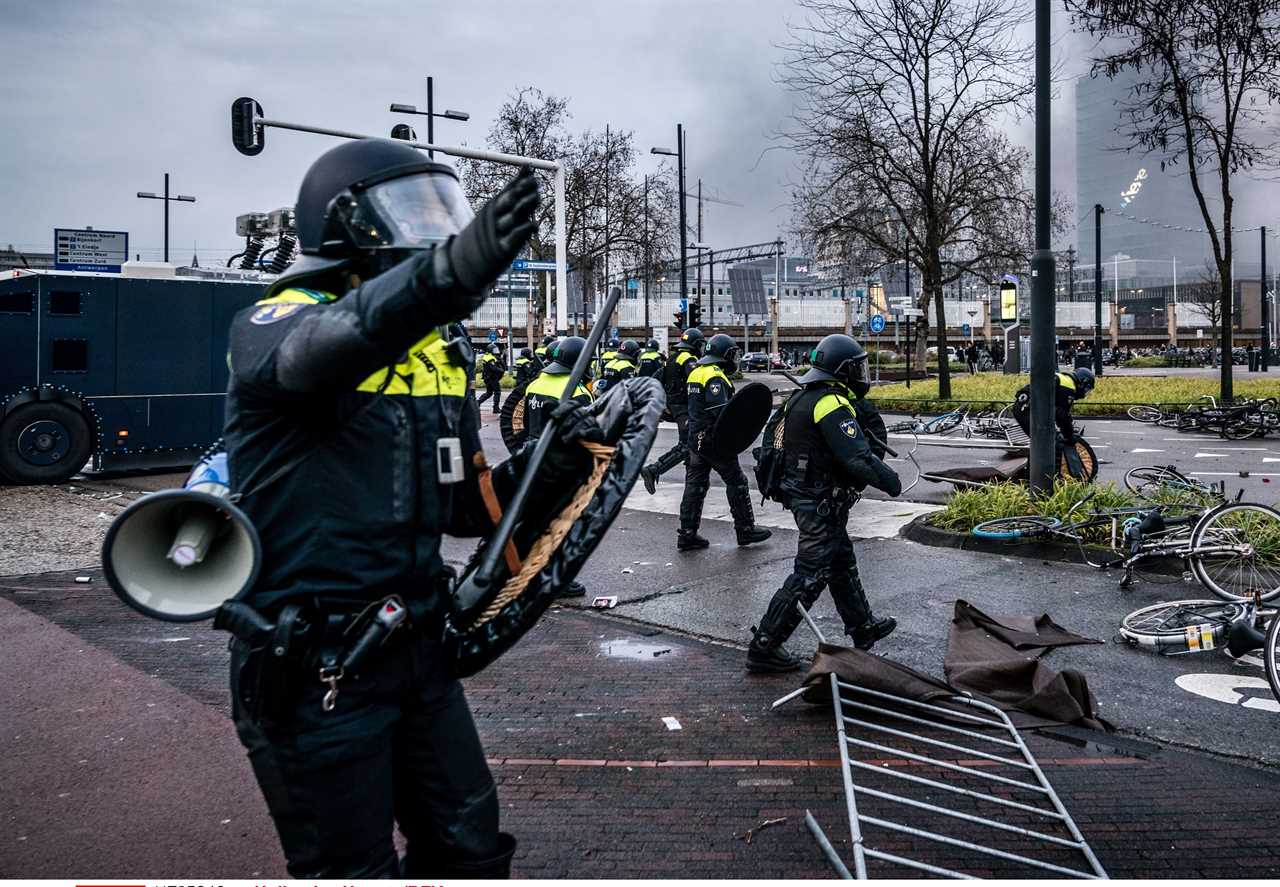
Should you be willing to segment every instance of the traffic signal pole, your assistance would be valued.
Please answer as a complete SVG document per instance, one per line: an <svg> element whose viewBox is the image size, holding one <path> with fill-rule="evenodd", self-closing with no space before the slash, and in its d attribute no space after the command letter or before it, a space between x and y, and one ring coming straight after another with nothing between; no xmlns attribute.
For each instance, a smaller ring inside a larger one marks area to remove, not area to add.
<svg viewBox="0 0 1280 887"><path fill-rule="evenodd" d="M1035 0L1035 251L1031 262L1032 284L1031 322L1031 413L1030 484L1033 490L1044 493L1051 491L1056 470L1056 431L1054 419L1054 388L1057 365L1054 343L1055 323L1055 258L1050 246L1051 154L1050 43L1051 29L1049 0Z"/></svg>

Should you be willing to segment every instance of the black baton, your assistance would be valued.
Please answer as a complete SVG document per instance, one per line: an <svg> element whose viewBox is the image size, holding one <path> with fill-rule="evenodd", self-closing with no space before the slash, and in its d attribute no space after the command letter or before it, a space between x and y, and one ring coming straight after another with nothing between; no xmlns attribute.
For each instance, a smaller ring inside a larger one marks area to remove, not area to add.
<svg viewBox="0 0 1280 887"><path fill-rule="evenodd" d="M530 494L533 482L554 438L556 429L550 422L544 429L520 479L519 485L489 543L479 567L460 581L453 595L456 607L465 611L475 607L490 588L498 560L519 519ZM572 370L567 384L559 399L559 406L571 399L593 358L593 353L603 335L622 292L619 287L611 287L605 303Z"/></svg>

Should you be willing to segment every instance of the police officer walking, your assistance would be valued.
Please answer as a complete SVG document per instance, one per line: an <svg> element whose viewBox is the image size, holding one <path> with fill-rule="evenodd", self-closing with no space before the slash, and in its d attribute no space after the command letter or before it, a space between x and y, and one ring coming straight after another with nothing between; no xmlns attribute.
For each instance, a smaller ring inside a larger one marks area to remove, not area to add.
<svg viewBox="0 0 1280 887"><path fill-rule="evenodd" d="M491 397L493 401L493 414L500 414L501 386L501 381L505 373L505 369L501 356L501 352L497 345L490 345L487 351L481 355L479 361L485 393L478 398L477 405L482 404Z"/></svg>
<svg viewBox="0 0 1280 887"><path fill-rule="evenodd" d="M534 351L534 355L544 366L547 361L547 356L550 346L556 341L556 337L548 334L544 336L540 345Z"/></svg>
<svg viewBox="0 0 1280 887"><path fill-rule="evenodd" d="M706 340L698 328L689 328L683 332L674 349L673 355L663 368L663 386L667 396L667 408L677 426L678 434L678 443L655 461L642 469L641 476L648 494L655 494L657 481L661 475L685 461L688 453L688 378L705 352Z"/></svg>
<svg viewBox="0 0 1280 887"><path fill-rule="evenodd" d="M526 385L534 379L542 369L542 364L528 347L520 348L519 353L515 361L515 382L517 387Z"/></svg>
<svg viewBox="0 0 1280 887"><path fill-rule="evenodd" d="M620 344L613 357L605 364L601 378L596 384L594 393L598 396L636 374L637 364L640 354L640 347L634 340L626 340Z"/></svg>
<svg viewBox="0 0 1280 887"><path fill-rule="evenodd" d="M499 832L499 803L485 756L440 631L452 580L440 554L441 535L486 535L517 486L527 450L490 471L480 450L478 409L469 391L471 345L451 324L471 315L536 230L537 180L525 169L473 218L454 171L400 142L368 139L345 143L321 155L305 176L295 208L303 255L271 287L262 301L236 315L231 326L226 435L232 486L262 538L261 572L245 601L273 631L272 643L251 647L243 631L233 641L231 664L233 718L275 823L291 876L302 879L507 877L516 841ZM590 418L579 414L559 424L550 470L535 479L535 497L578 484L591 466L574 440L589 433ZM355 642L368 624L400 606L409 617L357 665ZM406 840L406 857L398 859L392 837L397 825Z"/></svg>
<svg viewBox="0 0 1280 887"><path fill-rule="evenodd" d="M746 664L748 671L761 673L791 671L803 664L782 646L803 619L795 604L810 609L824 589L829 587L846 632L863 651L894 630L896 620L872 616L846 527L850 508L868 484L896 497L902 490L897 474L883 462L884 444L868 439L863 424L884 442L884 424L875 408L864 398L870 388L866 352L850 337L840 334L825 337L811 354L811 369L799 379L804 389L792 395L783 408L784 474L778 497L793 514L800 535L792 572L771 600L750 645Z"/></svg>
<svg viewBox="0 0 1280 887"><path fill-rule="evenodd" d="M724 482L739 546L749 545L769 539L772 531L755 525L747 480L736 458L723 459L712 455L710 437L719 413L732 397L734 390L728 375L737 371L740 353L734 340L726 334L717 334L708 341L705 353L688 376L688 428L689 450L685 484L680 510L680 526L677 539L677 550L686 551L708 548L710 542L698 534L704 501L710 486L710 473L714 469Z"/></svg>
<svg viewBox="0 0 1280 887"><path fill-rule="evenodd" d="M659 349L659 342L652 338L647 341L644 351L639 356L637 375L641 377L657 377L661 375L665 367L666 357Z"/></svg>

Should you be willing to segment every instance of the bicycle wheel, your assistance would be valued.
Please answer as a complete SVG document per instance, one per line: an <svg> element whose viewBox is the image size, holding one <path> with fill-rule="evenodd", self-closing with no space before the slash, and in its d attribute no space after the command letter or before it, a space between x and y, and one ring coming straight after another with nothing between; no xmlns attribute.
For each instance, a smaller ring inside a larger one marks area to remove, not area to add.
<svg viewBox="0 0 1280 887"><path fill-rule="evenodd" d="M1059 519L1039 516L1021 516L996 519L979 523L972 528L972 534L980 538L1009 540L1024 538L1033 538L1045 535L1062 523Z"/></svg>
<svg viewBox="0 0 1280 887"><path fill-rule="evenodd" d="M1264 662L1267 679L1273 694L1280 701L1280 615L1272 618L1263 649Z"/></svg>
<svg viewBox="0 0 1280 887"><path fill-rule="evenodd" d="M1271 600L1280 595L1280 512L1266 506L1246 503L1225 504L1205 514L1192 531L1188 558L1193 574L1209 590L1224 600L1234 601L1250 599L1256 590L1262 600ZM1215 552L1203 550L1215 547L1238 549Z"/></svg>
<svg viewBox="0 0 1280 887"><path fill-rule="evenodd" d="M1224 438L1230 440L1243 440L1251 438L1258 434L1261 427L1259 420L1252 416L1245 415L1236 419L1227 421L1221 429L1221 433Z"/></svg>
<svg viewBox="0 0 1280 887"><path fill-rule="evenodd" d="M1184 600L1153 605L1131 612L1122 621L1119 632L1127 642L1168 654L1212 650L1225 644L1230 623L1244 613L1245 604L1205 600Z"/></svg>
<svg viewBox="0 0 1280 887"><path fill-rule="evenodd" d="M1130 407L1127 412L1128 416L1133 420L1145 423L1154 423L1159 421L1163 417L1163 412L1157 407L1146 405L1141 405Z"/></svg>
<svg viewBox="0 0 1280 887"><path fill-rule="evenodd" d="M935 418L926 423L924 427L925 432L931 434L943 434L957 427L963 419L963 415L958 411L954 411Z"/></svg>
<svg viewBox="0 0 1280 887"><path fill-rule="evenodd" d="M1168 468L1153 466L1144 466L1128 470L1124 476L1123 484L1131 493L1148 499L1166 486L1172 486L1179 489L1185 486L1185 481L1176 472L1172 472Z"/></svg>

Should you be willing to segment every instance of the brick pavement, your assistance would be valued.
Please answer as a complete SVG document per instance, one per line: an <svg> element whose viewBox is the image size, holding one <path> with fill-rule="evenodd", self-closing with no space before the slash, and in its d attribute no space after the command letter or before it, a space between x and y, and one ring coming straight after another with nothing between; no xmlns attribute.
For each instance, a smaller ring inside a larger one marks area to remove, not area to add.
<svg viewBox="0 0 1280 887"><path fill-rule="evenodd" d="M830 871L803 825L804 809L811 809L847 861L850 855L830 708L796 702L774 713L768 704L794 686L794 677L746 677L740 650L648 630L596 615L554 609L522 643L490 669L467 682L467 691L500 788L504 827L521 838L515 872L526 877L830 877ZM1027 737L1049 777L1112 877L1280 877L1280 839L1269 826L1280 796L1275 773L1123 739L1067 730L1054 737ZM167 722L172 745L198 722L202 731L189 739L214 766L194 770L182 757L155 755L156 785L165 786L164 770L182 767L189 797L203 790L226 799L228 788L252 784L232 732L198 711L220 716L226 708L224 637L202 625L162 625L135 615L116 602L101 579L77 586L69 573L0 579L0 599L43 617L120 663L112 667L111 698L157 678L181 692L173 705L195 705L194 714ZM233 856L197 856L212 846L200 819L177 819L159 796L129 820L130 834L149 830L173 836L154 854L154 871L207 871L223 877L246 877L277 855L256 798L238 815L258 828L235 838L244 845ZM87 833L105 847L122 834L117 809L83 809L73 824L53 816L26 832L22 855L0 851L0 876L49 877L69 874L64 846L81 846ZM9 773L36 766L67 739L55 712L10 705L11 729ZM955 776L898 756L867 751L861 756L881 766L954 781ZM27 779L24 799L0 792L0 821L14 822L14 803L50 810L57 799L30 796L38 789ZM47 677L8 657L0 661L0 681L11 687ZM1025 868L976 860L971 871L1000 878L1025 874ZM119 774L98 771L72 790L93 792L121 782ZM123 715L104 705L99 715L104 735L120 728L110 720ZM914 838L879 839L881 847L901 851L914 847ZM956 865L958 854L929 848L931 862ZM786 820L744 840L747 830L783 816ZM1014 834L998 843L1007 850L1025 846ZM0 610L0 631L14 621L11 610ZM669 730L663 718L677 718L681 729ZM905 874L883 866L877 874Z"/></svg>

